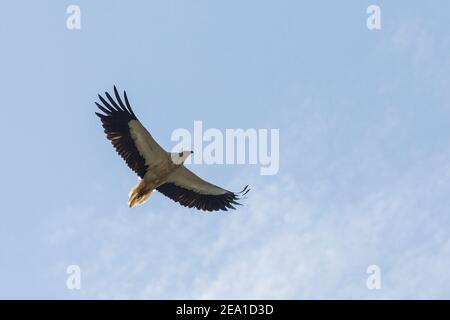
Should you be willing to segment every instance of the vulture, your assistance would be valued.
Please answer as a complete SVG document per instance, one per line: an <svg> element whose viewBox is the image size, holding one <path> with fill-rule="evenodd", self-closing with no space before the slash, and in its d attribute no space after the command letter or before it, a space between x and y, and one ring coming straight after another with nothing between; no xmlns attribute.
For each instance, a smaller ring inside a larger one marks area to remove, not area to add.
<svg viewBox="0 0 450 320"><path fill-rule="evenodd" d="M217 186L202 179L184 166L184 162L194 151L167 152L158 144L137 118L130 105L126 92L123 92L123 101L114 85L114 93L115 99L106 91L105 98L98 94L99 102L94 102L102 113L94 112L100 119L107 138L129 167L139 176L140 180L138 184L132 188L129 194L128 206L131 208L146 202L152 192L156 190L184 207L194 208L205 211L213 211L235 209L235 205L240 205L239 201L250 191L248 184L241 192L235 193Z"/></svg>

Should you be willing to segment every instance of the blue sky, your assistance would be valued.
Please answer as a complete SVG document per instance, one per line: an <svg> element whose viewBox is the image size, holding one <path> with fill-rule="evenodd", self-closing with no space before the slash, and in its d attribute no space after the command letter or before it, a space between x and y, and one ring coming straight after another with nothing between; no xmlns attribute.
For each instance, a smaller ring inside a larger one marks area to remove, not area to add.
<svg viewBox="0 0 450 320"><path fill-rule="evenodd" d="M450 269L450 36L450 2L356 1L59 1L8 1L0 10L2 114L1 202L0 247L0 298L291 298L295 299L346 298L449 298ZM126 207L129 189L136 184L137 177L111 149L94 114L96 94L112 89L113 84L127 91L136 114L164 148L171 149L170 133L177 128L192 128L194 120L202 120L206 128L280 128L280 170L276 176L260 176L258 165L190 165L197 174L236 192L248 183L253 188L244 206L234 213L204 214L186 209L155 193L146 205L130 210ZM382 30L370 32L366 27L366 7L372 3L381 6ZM66 7L72 3L81 6L81 30L71 31L66 28ZM66 266L74 264L81 266L82 290L66 289ZM374 264L381 267L382 290L366 289L366 267Z"/></svg>

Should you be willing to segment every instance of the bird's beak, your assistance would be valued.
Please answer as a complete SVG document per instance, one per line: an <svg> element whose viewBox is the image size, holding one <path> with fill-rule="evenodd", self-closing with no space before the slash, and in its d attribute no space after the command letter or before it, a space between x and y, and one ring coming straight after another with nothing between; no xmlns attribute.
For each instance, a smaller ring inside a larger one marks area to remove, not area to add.
<svg viewBox="0 0 450 320"><path fill-rule="evenodd" d="M195 152L191 150L190 153L193 154Z"/></svg>

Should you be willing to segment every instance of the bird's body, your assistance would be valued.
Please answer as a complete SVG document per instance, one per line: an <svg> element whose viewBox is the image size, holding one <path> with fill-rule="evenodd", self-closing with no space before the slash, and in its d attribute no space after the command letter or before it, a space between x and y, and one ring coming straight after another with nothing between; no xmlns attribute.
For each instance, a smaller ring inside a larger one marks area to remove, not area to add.
<svg viewBox="0 0 450 320"><path fill-rule="evenodd" d="M99 98L103 105L95 103L104 114L96 113L100 118L108 138L116 150L132 170L136 172L141 179L137 185L130 191L128 203L129 208L144 203L155 189L184 206L209 211L235 209L233 205L240 204L236 202L249 191L248 186L240 193L230 192L205 181L186 168L183 164L184 160L191 155L193 151L184 151L177 153L166 152L153 138L138 120L130 106L126 93L124 92L125 105L120 97L115 86L114 91L117 102L106 92L109 103L99 94Z"/></svg>
<svg viewBox="0 0 450 320"><path fill-rule="evenodd" d="M128 206L131 208L137 205L143 204L149 197L154 190L156 188L165 181L170 174L177 169L168 162L154 166L150 167L150 171L145 174L144 178L140 180L138 184L131 190L129 195Z"/></svg>

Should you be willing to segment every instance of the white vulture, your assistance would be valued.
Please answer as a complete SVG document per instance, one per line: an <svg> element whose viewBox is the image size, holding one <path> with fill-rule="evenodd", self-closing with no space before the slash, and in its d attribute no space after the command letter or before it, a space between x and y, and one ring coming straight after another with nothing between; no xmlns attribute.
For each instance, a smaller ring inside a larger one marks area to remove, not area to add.
<svg viewBox="0 0 450 320"><path fill-rule="evenodd" d="M193 152L188 150L177 153L166 152L153 138L137 118L130 105L125 90L123 95L125 104L122 100L115 86L114 88L115 101L108 92L104 92L108 101L99 95L102 105L95 101L96 106L104 113L95 113L100 118L107 137L119 155L124 159L127 164L140 178L139 183L130 191L128 204L130 208L144 203L155 189L183 206L208 211L235 209L235 205L241 205L237 201L243 198L250 190L247 185L240 193L234 193L212 184L202 179L186 168L183 163Z"/></svg>

